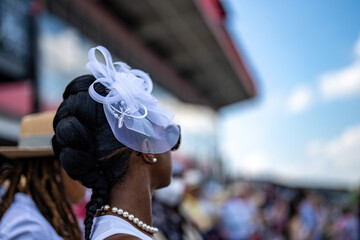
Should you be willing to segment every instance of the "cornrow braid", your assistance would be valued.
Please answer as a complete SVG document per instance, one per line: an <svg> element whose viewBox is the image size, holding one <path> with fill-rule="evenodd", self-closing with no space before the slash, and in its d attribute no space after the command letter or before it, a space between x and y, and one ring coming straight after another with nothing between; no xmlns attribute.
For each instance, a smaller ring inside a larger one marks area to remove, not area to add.
<svg viewBox="0 0 360 240"><path fill-rule="evenodd" d="M2 197L0 205L0 220L10 206L17 192L23 192L30 195L41 213L52 226L59 236L67 240L81 239L82 235L77 223L75 215L65 196L62 180L60 172L60 167L55 164L53 158L36 158L32 159L24 159L12 160L8 167L4 168L1 172L0 185L7 185L6 193Z"/></svg>
<svg viewBox="0 0 360 240"><path fill-rule="evenodd" d="M128 160L132 151L116 140L106 119L102 105L94 101L88 94L88 88L95 80L94 76L86 75L74 79L67 87L63 95L64 100L61 104L54 119L54 126L55 135L52 140L53 147L55 154L60 160L60 162L70 177L81 182L86 188L92 188L92 195L90 200L86 206L86 217L84 221L85 229L85 239L90 239L91 231L93 220L97 210L108 201L110 191L112 186L121 180L126 173L128 168ZM94 86L98 93L106 95L106 89L100 84Z"/></svg>
<svg viewBox="0 0 360 240"><path fill-rule="evenodd" d="M84 221L85 229L85 238L88 239L90 235L94 216L96 213L97 209L99 209L102 205L106 203L108 199L108 195L110 190L110 186L107 181L105 177L101 176L98 180L97 184L93 188L91 199L87 204L86 207L86 217Z"/></svg>

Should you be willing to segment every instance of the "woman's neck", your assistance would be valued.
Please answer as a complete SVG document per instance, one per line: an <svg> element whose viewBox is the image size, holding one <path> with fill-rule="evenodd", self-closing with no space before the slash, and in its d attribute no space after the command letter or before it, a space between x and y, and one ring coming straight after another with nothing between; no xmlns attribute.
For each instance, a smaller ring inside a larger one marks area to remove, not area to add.
<svg viewBox="0 0 360 240"><path fill-rule="evenodd" d="M116 184L112 189L110 194L109 203L110 206L120 208L132 214L140 220L148 225L152 226L152 212L151 205L152 191L147 183L145 184L146 181L125 181L120 184Z"/></svg>

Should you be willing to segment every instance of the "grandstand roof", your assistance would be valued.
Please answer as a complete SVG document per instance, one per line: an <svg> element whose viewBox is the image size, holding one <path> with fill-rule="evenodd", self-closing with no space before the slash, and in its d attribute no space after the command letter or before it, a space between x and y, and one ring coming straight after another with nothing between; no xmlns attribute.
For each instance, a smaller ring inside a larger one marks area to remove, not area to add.
<svg viewBox="0 0 360 240"><path fill-rule="evenodd" d="M172 1L152 0L136 0L128 1L106 0L102 1L76 0L46 0L46 7L52 12L69 22L94 41L105 46L113 53L133 67L140 68L150 73L156 83L168 90L183 101L207 105L215 109L246 99L254 97L256 93L253 78L249 72L243 57L234 45L224 25L225 13L219 0L176 0Z"/></svg>

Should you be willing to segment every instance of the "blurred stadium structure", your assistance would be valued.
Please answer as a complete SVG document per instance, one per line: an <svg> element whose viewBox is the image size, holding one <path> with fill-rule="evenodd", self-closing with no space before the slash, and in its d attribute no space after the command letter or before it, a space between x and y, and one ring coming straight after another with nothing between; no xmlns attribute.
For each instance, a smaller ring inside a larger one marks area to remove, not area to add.
<svg viewBox="0 0 360 240"><path fill-rule="evenodd" d="M49 0L44 1L36 0L3 0L0 5L0 145L14 145L17 139L19 118L27 113L56 108L61 98L61 93L68 82L78 75L86 73L85 68L87 50L94 45L104 45L115 55L133 67L143 69L150 74L156 84L159 98L168 96L167 106L173 110L184 130L184 150L191 159L206 159L211 162L219 161L216 146L216 110L221 107L253 97L256 93L253 79L241 55L233 43L224 25L226 15L219 0L181 0L173 1L147 0L125 1L106 0L102 1L68 0L63 1Z"/></svg>

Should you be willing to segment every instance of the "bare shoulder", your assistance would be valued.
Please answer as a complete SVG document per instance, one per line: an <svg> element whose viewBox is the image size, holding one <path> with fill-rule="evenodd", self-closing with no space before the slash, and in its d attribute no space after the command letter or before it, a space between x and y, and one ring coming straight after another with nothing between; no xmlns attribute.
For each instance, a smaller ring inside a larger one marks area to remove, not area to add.
<svg viewBox="0 0 360 240"><path fill-rule="evenodd" d="M141 240L141 239L135 236L126 234L116 234L111 236L107 238L105 239L107 240Z"/></svg>

